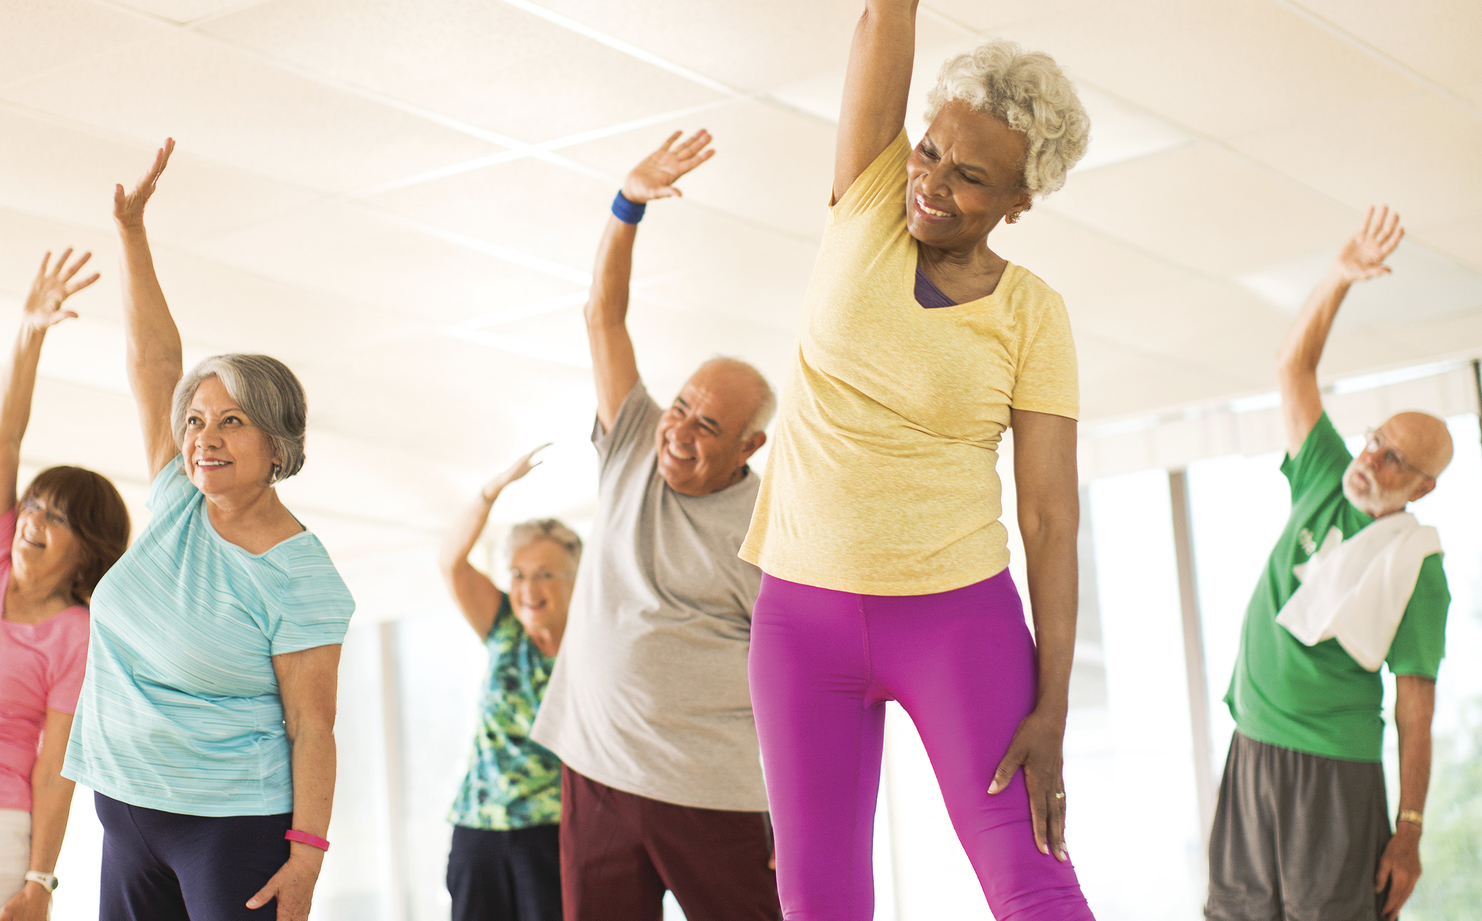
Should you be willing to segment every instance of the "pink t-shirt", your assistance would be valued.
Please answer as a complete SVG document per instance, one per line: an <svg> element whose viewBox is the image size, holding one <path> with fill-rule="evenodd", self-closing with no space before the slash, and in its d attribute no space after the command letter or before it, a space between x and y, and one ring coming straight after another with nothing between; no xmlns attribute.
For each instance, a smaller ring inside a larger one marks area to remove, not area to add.
<svg viewBox="0 0 1482 921"><path fill-rule="evenodd" d="M84 677L89 635L89 611L84 605L68 608L37 624L22 624L0 619L0 809L31 810L31 777L48 709L74 714ZM13 508L0 517L0 607L5 596L11 574L11 552L18 512Z"/></svg>

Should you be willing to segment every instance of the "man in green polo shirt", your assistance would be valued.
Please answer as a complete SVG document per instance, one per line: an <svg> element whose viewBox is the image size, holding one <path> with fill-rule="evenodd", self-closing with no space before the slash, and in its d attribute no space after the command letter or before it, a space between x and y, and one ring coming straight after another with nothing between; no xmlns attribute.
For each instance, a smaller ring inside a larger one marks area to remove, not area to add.
<svg viewBox="0 0 1482 921"><path fill-rule="evenodd" d="M1383 262L1403 237L1397 216L1370 209L1363 228L1348 241L1305 306L1278 355L1278 378L1289 453L1281 466L1291 485L1292 512L1247 609L1238 657L1226 699L1236 723L1210 841L1210 888L1205 917L1219 921L1370 921L1393 918L1412 892L1421 871L1418 848L1431 754L1430 730L1449 596L1440 553L1412 549L1413 588L1404 600L1405 581L1389 589L1390 621L1376 614L1354 628L1381 650L1367 669L1349 651L1361 647L1342 633L1323 640L1288 626L1287 604L1309 578L1308 600L1318 591L1314 572L1345 543L1377 520L1405 512L1407 504L1429 493L1452 456L1451 441L1443 421L1425 413L1401 412L1374 431L1363 452L1354 459L1322 408L1316 371L1331 325L1351 283L1390 272ZM1377 666L1380 657L1396 677L1396 720L1400 744L1400 806L1395 830L1391 832L1381 760L1383 688ZM1387 602L1359 598L1366 616ZM1385 527L1418 528L1415 522L1388 518Z"/></svg>

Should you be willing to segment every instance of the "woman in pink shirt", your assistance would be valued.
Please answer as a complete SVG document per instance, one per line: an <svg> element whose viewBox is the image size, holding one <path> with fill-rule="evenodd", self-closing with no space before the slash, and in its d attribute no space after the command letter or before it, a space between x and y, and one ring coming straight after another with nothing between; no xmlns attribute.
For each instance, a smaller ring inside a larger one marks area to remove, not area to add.
<svg viewBox="0 0 1482 921"><path fill-rule="evenodd" d="M48 253L25 301L21 325L7 368L0 370L0 519L0 691L0 921L45 921L56 879L53 873L64 835L74 784L60 775L86 662L89 627L88 600L99 579L126 549L129 531L128 511L115 487L100 474L77 467L55 466L40 472L16 502L21 442L28 423L41 349L46 332L54 325L77 314L63 308L66 298L97 280L97 273L74 282L90 253L68 264L69 248L52 268Z"/></svg>

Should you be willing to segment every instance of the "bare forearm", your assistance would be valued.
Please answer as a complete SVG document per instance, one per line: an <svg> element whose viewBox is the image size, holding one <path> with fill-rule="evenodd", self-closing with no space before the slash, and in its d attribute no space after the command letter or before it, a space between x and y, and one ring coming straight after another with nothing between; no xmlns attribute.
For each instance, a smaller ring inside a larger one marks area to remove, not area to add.
<svg viewBox="0 0 1482 921"><path fill-rule="evenodd" d="M837 136L833 196L837 202L863 171L889 144L899 132L904 122L914 61L916 0L870 0L853 34Z"/></svg>
<svg viewBox="0 0 1482 921"><path fill-rule="evenodd" d="M1039 674L1036 708L1063 718L1068 708L1068 688L1074 652L1078 599L1078 577L1075 521L1050 520L1040 527L1024 533L1029 600L1035 629Z"/></svg>
<svg viewBox="0 0 1482 921"><path fill-rule="evenodd" d="M45 331L26 325L19 330L4 378L6 388L3 401L0 405L0 437L6 446L18 451L28 425L40 357Z"/></svg>
<svg viewBox="0 0 1482 921"><path fill-rule="evenodd" d="M593 280L585 313L588 326L624 325L628 306L634 245L636 241L637 224L630 224L610 216L597 252L593 275Z"/></svg>
<svg viewBox="0 0 1482 921"><path fill-rule="evenodd" d="M321 837L327 837L332 808L337 766L336 744L331 726L315 725L311 727L303 727L291 741L294 808L293 813L293 829ZM296 842L294 848L310 848L306 855L317 857L324 852Z"/></svg>
<svg viewBox="0 0 1482 921"><path fill-rule="evenodd" d="M183 356L180 336L157 278L145 229L142 224L118 227L123 250L121 261L124 312L125 316L130 380L166 378L178 379L183 369Z"/></svg>
<svg viewBox="0 0 1482 921"><path fill-rule="evenodd" d="M445 537L440 548L439 561L445 572L454 566L466 561L487 524L494 502L503 488L497 485L489 488L466 505Z"/></svg>
<svg viewBox="0 0 1482 921"><path fill-rule="evenodd" d="M1396 721L1399 745L1400 772L1400 796L1399 809L1423 812L1431 773L1432 747L1431 725L1434 709L1434 681L1414 676L1399 676L1397 680Z"/></svg>
<svg viewBox="0 0 1482 921"><path fill-rule="evenodd" d="M1278 369L1282 376L1293 375L1315 375L1336 315L1352 283L1335 267L1329 270L1307 301L1282 346L1278 358Z"/></svg>
<svg viewBox="0 0 1482 921"><path fill-rule="evenodd" d="M32 773L32 796L31 861L28 869L46 873L54 872L66 830L75 784L55 771L42 769Z"/></svg>

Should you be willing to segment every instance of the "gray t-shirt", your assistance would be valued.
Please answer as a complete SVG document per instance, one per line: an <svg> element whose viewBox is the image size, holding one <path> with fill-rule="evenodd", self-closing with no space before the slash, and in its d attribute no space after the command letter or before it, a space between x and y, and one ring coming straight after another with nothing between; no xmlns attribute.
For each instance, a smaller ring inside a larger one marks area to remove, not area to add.
<svg viewBox="0 0 1482 921"><path fill-rule="evenodd" d="M750 471L741 481L716 493L693 498L673 491L658 472L655 435L662 411L639 382L629 394L607 433L598 422L592 435L600 466L598 512L574 590L565 637L531 736L577 772L610 787L668 803L720 810L763 811L767 805L746 676L751 614L760 583L760 570L736 556L749 526L760 478Z"/></svg>

